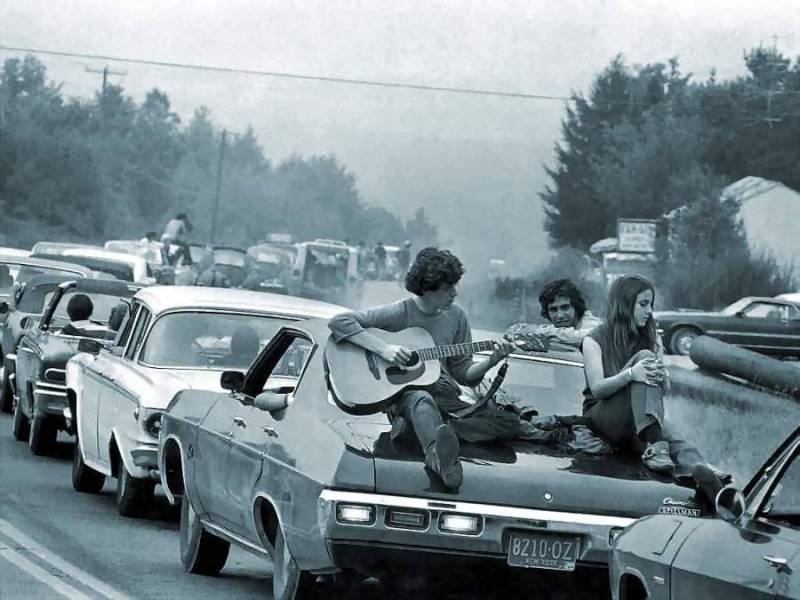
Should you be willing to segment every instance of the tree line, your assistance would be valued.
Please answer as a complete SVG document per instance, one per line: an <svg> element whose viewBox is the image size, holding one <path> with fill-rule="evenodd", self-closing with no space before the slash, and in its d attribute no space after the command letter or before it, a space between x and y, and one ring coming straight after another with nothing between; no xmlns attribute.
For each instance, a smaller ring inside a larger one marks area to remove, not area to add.
<svg viewBox="0 0 800 600"><path fill-rule="evenodd" d="M617 217L661 219L658 282L673 305L714 308L748 294L771 295L794 287L793 265L779 265L773 257L748 250L736 200L720 201L720 191L727 185L748 175L779 181L797 190L800 184L800 60L791 61L774 48L757 47L743 54L747 74L730 81L718 81L714 73L706 81L694 82L680 70L679 60L631 67L618 55L594 81L588 96L574 94L562 122L562 139L556 144L554 165L547 170L550 182L541 195L546 213L546 230L554 247L573 247L585 252L594 241L616 235Z"/></svg>
<svg viewBox="0 0 800 600"><path fill-rule="evenodd" d="M186 123L172 110L167 93L155 88L140 103L136 103L119 85L107 85L90 99L64 97L60 85L48 79L45 66L33 56L5 60L0 76L0 243L25 247L41 239L97 242L117 238L139 238L148 230L160 232L168 219L177 212L187 212L194 225L193 238L200 243L210 242L221 142L221 128L213 122L209 109L200 106ZM357 188L355 178L333 155L305 157L294 155L274 164L266 155L251 127L240 135L227 136L223 159L216 242L244 246L265 238L267 232L289 232L301 239L327 238L396 244L408 238L418 247L436 242L437 232L421 208L405 223L383 208L366 205Z"/></svg>

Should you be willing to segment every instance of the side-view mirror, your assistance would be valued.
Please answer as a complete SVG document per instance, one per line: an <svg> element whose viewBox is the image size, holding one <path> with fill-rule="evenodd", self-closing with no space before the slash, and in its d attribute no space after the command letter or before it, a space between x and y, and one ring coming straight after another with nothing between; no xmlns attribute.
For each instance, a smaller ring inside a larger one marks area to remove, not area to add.
<svg viewBox="0 0 800 600"><path fill-rule="evenodd" d="M256 408L270 412L280 411L286 409L289 405L289 394L268 390L258 395L254 400L254 405Z"/></svg>
<svg viewBox="0 0 800 600"><path fill-rule="evenodd" d="M33 328L36 322L37 321L29 316L25 316L20 322L20 325L23 330L28 330Z"/></svg>
<svg viewBox="0 0 800 600"><path fill-rule="evenodd" d="M717 495L715 501L715 509L720 518L729 523L737 523L744 513L746 505L743 493L738 489L732 486L725 486Z"/></svg>
<svg viewBox="0 0 800 600"><path fill-rule="evenodd" d="M7 302L5 301L0 301L0 314L6 314L9 310L9 306Z"/></svg>
<svg viewBox="0 0 800 600"><path fill-rule="evenodd" d="M222 388L228 390L236 392L241 391L244 385L245 374L240 371L224 371L221 375L220 383Z"/></svg>
<svg viewBox="0 0 800 600"><path fill-rule="evenodd" d="M77 348L78 352L84 352L92 354L97 355L103 347L103 344L98 340L93 339L89 338L83 338L79 340Z"/></svg>

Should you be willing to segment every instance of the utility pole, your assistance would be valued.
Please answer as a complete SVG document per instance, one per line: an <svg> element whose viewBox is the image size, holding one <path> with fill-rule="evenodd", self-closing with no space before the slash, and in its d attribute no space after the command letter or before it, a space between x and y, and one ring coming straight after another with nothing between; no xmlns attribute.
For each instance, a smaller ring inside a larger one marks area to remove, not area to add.
<svg viewBox="0 0 800 600"><path fill-rule="evenodd" d="M108 75L116 75L123 76L127 75L127 72L119 72L110 70L107 65L101 70L90 69L89 67L85 67L86 72L102 74L102 99L105 100L107 85L107 81Z"/></svg>
<svg viewBox="0 0 800 600"><path fill-rule="evenodd" d="M216 236L218 220L219 199L222 180L222 174L226 143L226 138L228 133L226 129L223 129L221 139L218 163L217 175L211 226L210 241L212 245L216 242Z"/></svg>

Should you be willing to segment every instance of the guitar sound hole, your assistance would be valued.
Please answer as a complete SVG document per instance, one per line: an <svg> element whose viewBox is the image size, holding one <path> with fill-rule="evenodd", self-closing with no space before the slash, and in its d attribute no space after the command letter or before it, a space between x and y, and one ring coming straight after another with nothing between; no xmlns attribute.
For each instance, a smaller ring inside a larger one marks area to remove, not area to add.
<svg viewBox="0 0 800 600"><path fill-rule="evenodd" d="M418 365L420 361L418 353L416 351L412 352L411 357L409 361L406 365L406 367L414 367Z"/></svg>

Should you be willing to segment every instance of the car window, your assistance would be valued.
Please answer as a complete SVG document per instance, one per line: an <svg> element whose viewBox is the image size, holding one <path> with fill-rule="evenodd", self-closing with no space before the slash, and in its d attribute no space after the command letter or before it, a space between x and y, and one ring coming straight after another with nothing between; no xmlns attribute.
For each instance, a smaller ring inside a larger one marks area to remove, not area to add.
<svg viewBox="0 0 800 600"><path fill-rule="evenodd" d="M148 365L160 367L226 369L246 371L261 350L278 330L294 319L252 314L184 311L163 315L155 322L143 350L141 360Z"/></svg>
<svg viewBox="0 0 800 600"><path fill-rule="evenodd" d="M794 306L789 306L789 319L793 320L797 320L800 319L800 307Z"/></svg>
<svg viewBox="0 0 800 600"><path fill-rule="evenodd" d="M313 347L312 341L295 332L284 330L271 340L269 348L259 356L257 361L249 372L244 391L246 394L254 396L267 389L286 385L285 378L300 378L309 361Z"/></svg>
<svg viewBox="0 0 800 600"><path fill-rule="evenodd" d="M760 515L769 520L787 524L795 528L800 528L800 450L796 450L793 458L790 463L785 469L771 491L763 507Z"/></svg>
<svg viewBox="0 0 800 600"><path fill-rule="evenodd" d="M754 303L743 310L745 317L752 318L764 318L774 320L780 320L782 316L781 306L767 303Z"/></svg>
<svg viewBox="0 0 800 600"><path fill-rule="evenodd" d="M92 313L89 320L93 322L106 325L109 321L112 310L122 301L118 296L94 293L78 292L74 288L69 290L60 298L50 322L50 328L52 329L64 327L70 320L67 312L67 308L69 301L76 293L80 293L89 297L92 303L93 307ZM45 299L44 306L48 306L55 292L50 292Z"/></svg>
<svg viewBox="0 0 800 600"><path fill-rule="evenodd" d="M121 328L122 330L115 343L116 347L124 348L131 336L131 332L135 323L135 320L142 305L136 302L126 317Z"/></svg>
<svg viewBox="0 0 800 600"><path fill-rule="evenodd" d="M543 414L580 415L582 408L582 392L586 384L583 369L579 366L556 361L550 362L521 357L512 357L509 361L509 367L498 391L497 401L510 402L524 408L534 408ZM499 364L488 372L481 387L481 392L485 392L495 379L499 369Z"/></svg>
<svg viewBox="0 0 800 600"><path fill-rule="evenodd" d="M143 340L143 336L150 319L150 312L146 307L142 306L139 311L139 313L131 336L131 340L125 352L125 358L132 360L134 357Z"/></svg>

